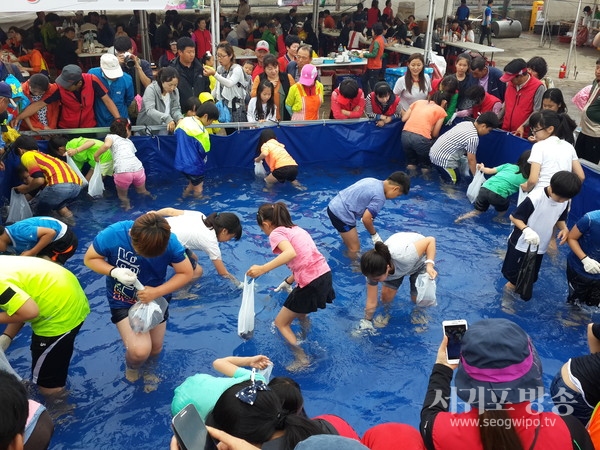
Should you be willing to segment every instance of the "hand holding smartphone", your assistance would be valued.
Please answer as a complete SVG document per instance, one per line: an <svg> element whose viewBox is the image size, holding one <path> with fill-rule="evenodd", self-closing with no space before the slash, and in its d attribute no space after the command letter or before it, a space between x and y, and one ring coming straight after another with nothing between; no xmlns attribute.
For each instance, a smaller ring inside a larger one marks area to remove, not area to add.
<svg viewBox="0 0 600 450"><path fill-rule="evenodd" d="M189 404L172 418L172 427L180 449L183 450L217 450L217 447L211 436L209 435L205 425L196 408L193 404Z"/></svg>
<svg viewBox="0 0 600 450"><path fill-rule="evenodd" d="M444 321L442 324L444 333L448 338L448 342L446 351L447 355L448 363L455 365L459 363L460 359L460 354L462 339L465 333L468 328L467 321L463 319Z"/></svg>

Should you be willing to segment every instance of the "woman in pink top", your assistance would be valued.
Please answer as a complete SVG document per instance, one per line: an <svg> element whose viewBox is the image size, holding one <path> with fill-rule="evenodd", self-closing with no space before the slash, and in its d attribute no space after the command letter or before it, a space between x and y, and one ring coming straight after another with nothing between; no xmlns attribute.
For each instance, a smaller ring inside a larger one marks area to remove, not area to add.
<svg viewBox="0 0 600 450"><path fill-rule="evenodd" d="M306 187L302 186L296 179L298 172L298 164L287 151L282 143L278 142L276 134L270 127L261 132L255 156L255 163L261 163L264 159L271 172L264 179L267 188L272 187L276 182L283 183L288 180L294 187L300 190L306 190Z"/></svg>
<svg viewBox="0 0 600 450"><path fill-rule="evenodd" d="M283 306L275 319L275 325L291 346L295 356L295 361L286 368L290 371L295 371L307 366L309 362L307 355L299 345L295 334L290 327L294 320L298 319L305 337L309 327L308 314L325 308L327 303L331 303L335 297L335 293L333 289L331 271L324 257L318 250L308 232L293 223L289 212L283 202L262 204L257 212L257 222L262 231L268 236L272 251L277 255L274 259L263 265L252 265L246 274L254 279L282 265L286 264L292 272L274 291L278 292L283 290L289 293ZM295 280L296 286L292 289Z"/></svg>

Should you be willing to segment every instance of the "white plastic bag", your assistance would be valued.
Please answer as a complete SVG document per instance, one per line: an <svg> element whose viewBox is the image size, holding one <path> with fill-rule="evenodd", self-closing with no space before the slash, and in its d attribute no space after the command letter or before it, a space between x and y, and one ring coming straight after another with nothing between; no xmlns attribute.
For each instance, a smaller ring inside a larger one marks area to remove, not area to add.
<svg viewBox="0 0 600 450"><path fill-rule="evenodd" d="M525 192L520 188L519 187L519 192L518 196L517 205L520 205L528 195L529 194Z"/></svg>
<svg viewBox="0 0 600 450"><path fill-rule="evenodd" d="M422 307L435 306L437 305L436 294L436 283L435 279L431 279L427 273L422 273L417 276L415 283L417 291L416 305Z"/></svg>
<svg viewBox="0 0 600 450"><path fill-rule="evenodd" d="M91 197L95 198L102 197L104 189L104 185L103 183L102 176L99 164L97 164L92 176L89 182L88 189L88 193Z"/></svg>
<svg viewBox="0 0 600 450"><path fill-rule="evenodd" d="M25 219L32 217L32 211L28 202L24 194L19 193L13 190L12 188L8 216L6 220L7 223L14 223L19 221Z"/></svg>
<svg viewBox="0 0 600 450"><path fill-rule="evenodd" d="M164 319L164 315L168 307L168 303L164 297L160 297L148 303L138 302L129 309L128 315L131 328L136 333L147 333L161 323Z"/></svg>
<svg viewBox="0 0 600 450"><path fill-rule="evenodd" d="M128 314L129 322L132 329L135 333L144 333L148 332L161 323L164 319L165 314L168 307L168 303L164 297L160 297L148 303L138 302L129 309ZM138 279L135 283L135 288L139 291L145 288Z"/></svg>
<svg viewBox="0 0 600 450"><path fill-rule="evenodd" d="M485 180L484 172L477 170L475 175L474 175L473 179L469 185L466 193L467 197L471 203L474 203L479 193L481 187Z"/></svg>
<svg viewBox="0 0 600 450"><path fill-rule="evenodd" d="M247 275L245 276L241 307L238 316L238 335L244 339L252 339L254 328L254 287L254 278L249 283Z"/></svg>
<svg viewBox="0 0 600 450"><path fill-rule="evenodd" d="M83 175L79 168L73 160L69 155L66 155L66 159L67 163L71 168L79 177L82 181L82 186L84 187L88 185L88 181L87 180Z"/></svg>
<svg viewBox="0 0 600 450"><path fill-rule="evenodd" d="M265 169L262 161L258 162L255 162L254 168L254 172L256 177L262 178L266 177L267 173Z"/></svg>

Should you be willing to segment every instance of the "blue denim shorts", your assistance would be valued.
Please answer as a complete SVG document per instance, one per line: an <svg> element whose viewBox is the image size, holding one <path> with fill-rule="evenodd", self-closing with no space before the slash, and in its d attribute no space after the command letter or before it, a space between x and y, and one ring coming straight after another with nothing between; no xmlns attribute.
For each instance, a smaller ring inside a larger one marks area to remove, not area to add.
<svg viewBox="0 0 600 450"><path fill-rule="evenodd" d="M577 418L585 425L587 424L593 412L593 408L588 405L581 393L574 390L565 384L560 369L551 383L550 392L551 398L558 410L557 412L562 415L569 414Z"/></svg>

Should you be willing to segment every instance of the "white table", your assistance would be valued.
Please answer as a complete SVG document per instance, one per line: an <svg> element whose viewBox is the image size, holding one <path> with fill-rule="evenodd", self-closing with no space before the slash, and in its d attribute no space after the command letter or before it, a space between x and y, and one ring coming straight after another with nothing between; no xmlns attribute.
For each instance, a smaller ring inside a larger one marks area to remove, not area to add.
<svg viewBox="0 0 600 450"><path fill-rule="evenodd" d="M247 49L243 49L239 47L235 46L233 46L234 53L236 60L256 60L257 58L255 54L252 50Z"/></svg>
<svg viewBox="0 0 600 450"><path fill-rule="evenodd" d="M358 66L364 66L367 64L367 60L368 59L364 58L360 60L362 61L352 62L329 63L323 63L317 64L313 62L314 63L312 63L315 67L323 69L322 68L328 69L327 68L334 70L337 68L341 67Z"/></svg>
<svg viewBox="0 0 600 450"><path fill-rule="evenodd" d="M393 45L385 46L385 50L394 52L406 55L411 55L417 53L423 55L425 54L425 50L418 47L409 46L400 44L395 44Z"/></svg>
<svg viewBox="0 0 600 450"><path fill-rule="evenodd" d="M504 49L499 48L480 44L471 42L460 42L442 41L444 45L456 47L465 50L469 50L478 52L483 54L484 53L491 52L492 54L491 60L493 60L493 54L496 52L504 52Z"/></svg>

